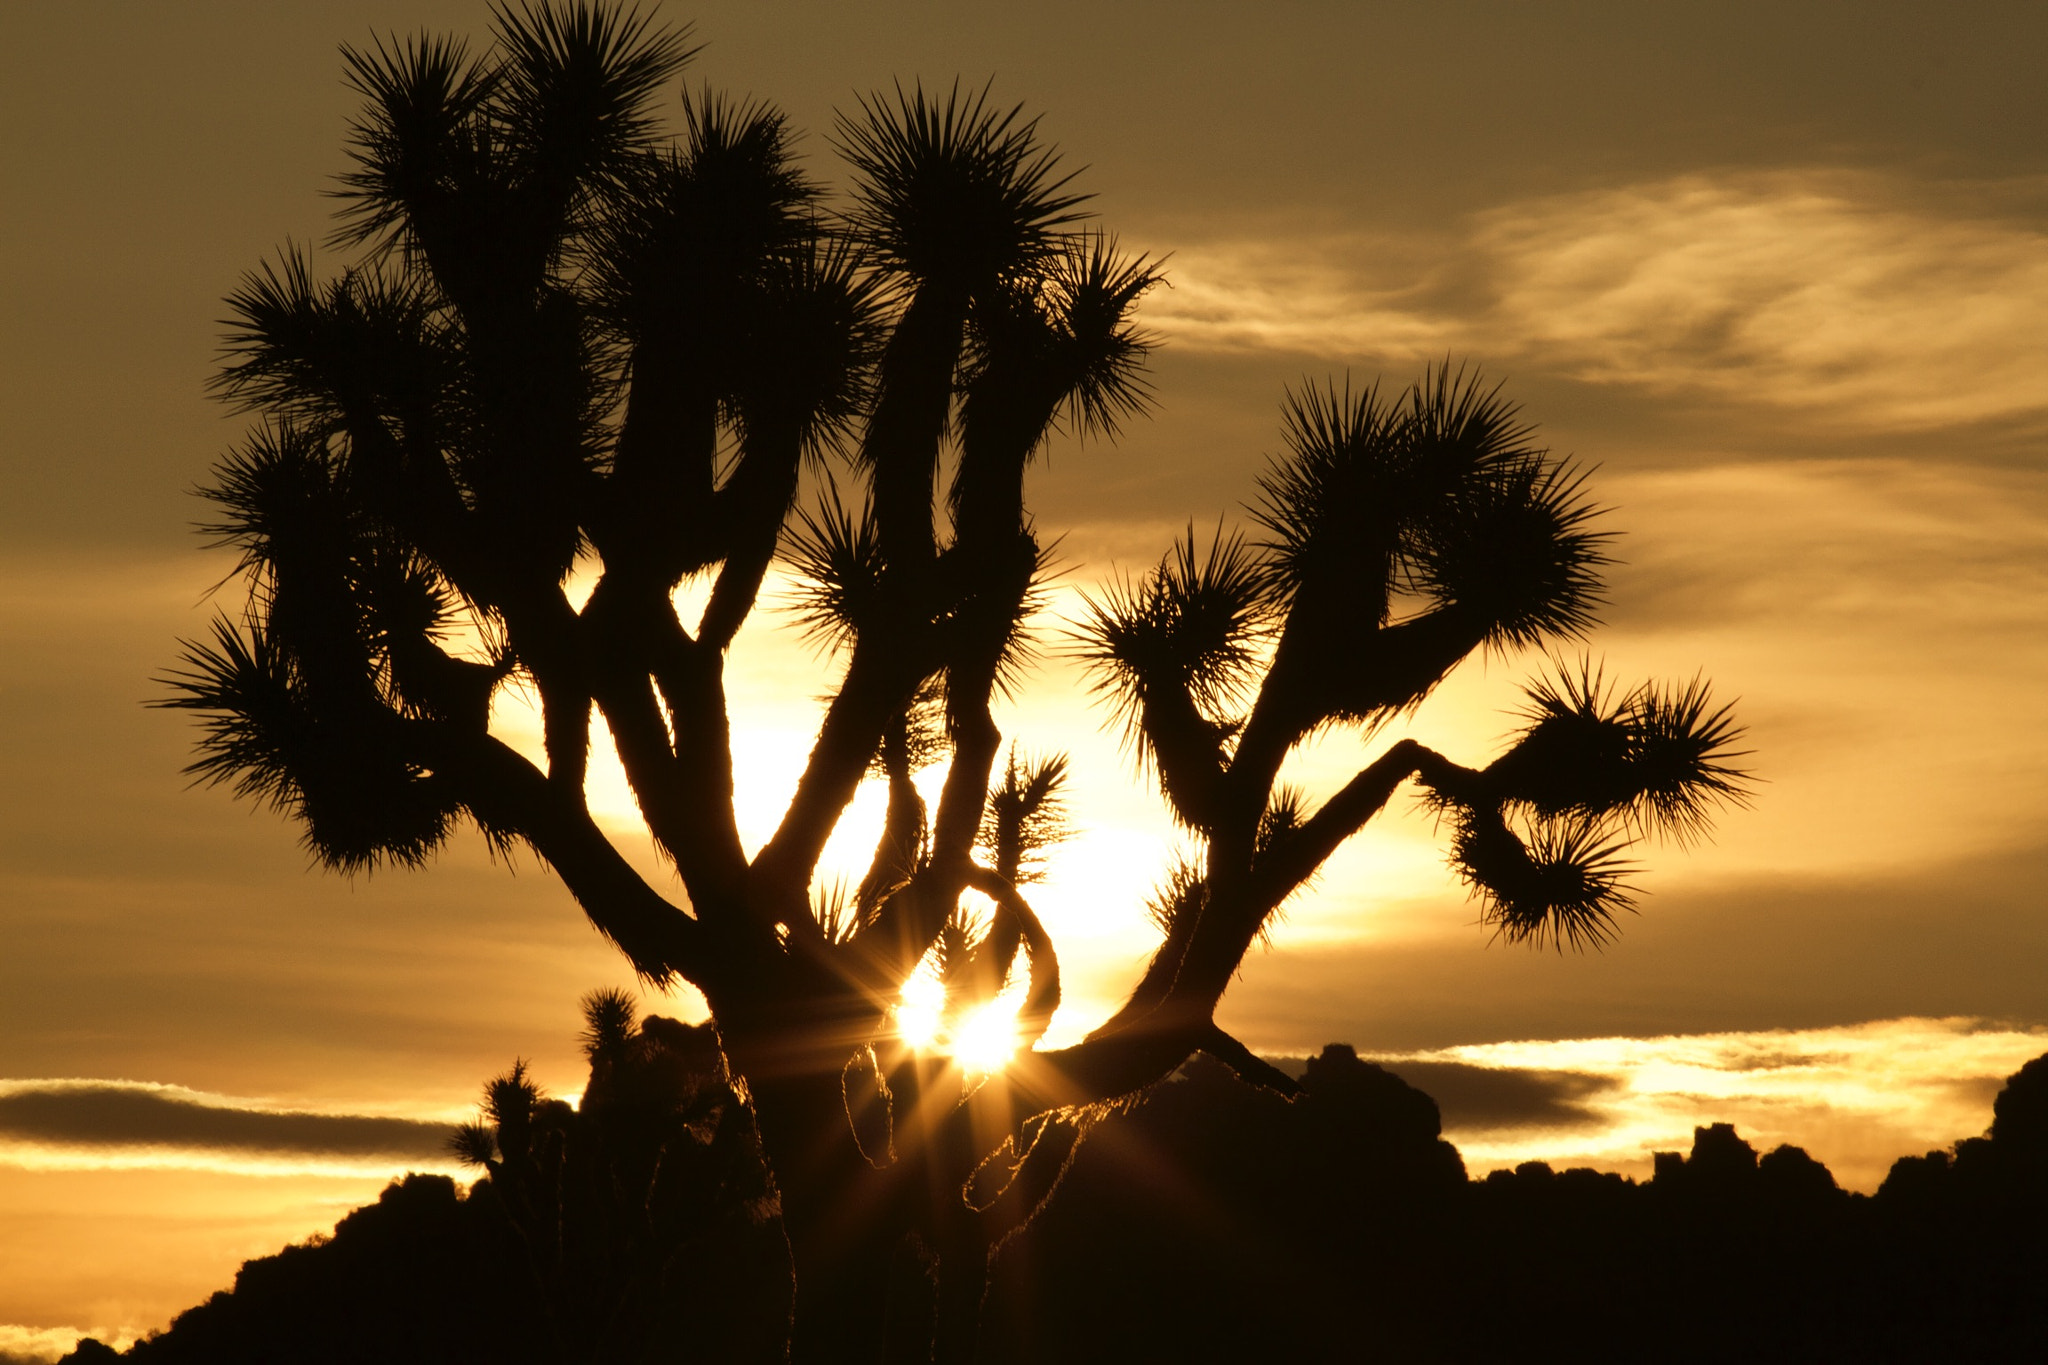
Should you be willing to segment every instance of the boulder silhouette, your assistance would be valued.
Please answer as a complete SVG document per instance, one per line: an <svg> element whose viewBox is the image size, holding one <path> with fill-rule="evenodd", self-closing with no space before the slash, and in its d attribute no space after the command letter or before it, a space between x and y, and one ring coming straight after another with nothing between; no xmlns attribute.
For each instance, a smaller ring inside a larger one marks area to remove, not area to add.
<svg viewBox="0 0 2048 1365"><path fill-rule="evenodd" d="M2008 1079L2005 1087L1994 1101L1994 1118L1989 1134L1993 1142L2011 1157L2024 1161L2048 1164L2048 1054L2030 1061Z"/></svg>

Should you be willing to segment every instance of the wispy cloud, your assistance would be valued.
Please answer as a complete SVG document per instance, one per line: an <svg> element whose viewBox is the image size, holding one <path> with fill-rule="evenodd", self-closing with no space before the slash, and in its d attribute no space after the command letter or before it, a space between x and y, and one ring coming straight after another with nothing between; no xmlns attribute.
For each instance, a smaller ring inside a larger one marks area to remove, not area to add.
<svg viewBox="0 0 2048 1365"><path fill-rule="evenodd" d="M166 1085L116 1080L64 1079L56 1080L0 1080L0 1162L35 1169L180 1167L257 1174L354 1172L368 1166L450 1167L445 1148L447 1124L397 1117L293 1110Z"/></svg>
<svg viewBox="0 0 2048 1365"><path fill-rule="evenodd" d="M1324 356L1363 353L1430 357L1467 340L1469 322L1441 304L1440 292L1430 287L1447 262L1443 257L1423 279L1403 278L1388 261L1412 262L1419 256L1412 246L1339 231L1294 236L1281 231L1258 239L1227 239L1177 248L1167 265L1170 288L1153 290L1144 303L1144 320L1176 348L1225 351L1275 350Z"/></svg>
<svg viewBox="0 0 2048 1365"><path fill-rule="evenodd" d="M1425 359L1456 352L1594 383L1818 413L1860 429L1898 429L2037 416L2048 409L2048 234L1993 217L1930 211L1916 187L1873 175L1819 170L1684 176L1628 187L1531 199L1490 209L1428 249L1334 234L1198 243L1175 254L1172 288L1148 299L1147 319L1178 347Z"/></svg>
<svg viewBox="0 0 2048 1365"><path fill-rule="evenodd" d="M1779 173L1724 179L1691 175L1655 185L1549 199L1494 211L1484 217L1472 244L1495 263L1500 292L1491 313L1529 353L1551 352L1578 377L1668 391L1698 390L1796 408L1826 408L1872 425L1931 426L2015 415L2048 407L2041 377L2048 350L2048 235L2001 223L1944 217L1888 202L1888 186L1869 178Z"/></svg>

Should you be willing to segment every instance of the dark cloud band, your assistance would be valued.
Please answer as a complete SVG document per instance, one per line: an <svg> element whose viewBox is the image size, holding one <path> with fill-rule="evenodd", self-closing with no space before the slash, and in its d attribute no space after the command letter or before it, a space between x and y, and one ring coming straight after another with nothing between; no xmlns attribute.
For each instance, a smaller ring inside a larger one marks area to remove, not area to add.
<svg viewBox="0 0 2048 1365"><path fill-rule="evenodd" d="M390 1117L247 1109L206 1103L134 1084L71 1084L0 1092L0 1140L92 1147L171 1147L349 1157L444 1157L449 1125Z"/></svg>
<svg viewBox="0 0 2048 1365"><path fill-rule="evenodd" d="M1608 1117L1586 1102L1620 1084L1618 1077L1572 1070L1481 1066L1458 1061L1368 1058L1436 1101L1446 1133L1452 1134L1520 1128L1569 1128L1595 1126L1608 1122ZM1267 1058L1289 1074L1299 1077L1307 1065L1303 1058Z"/></svg>
<svg viewBox="0 0 2048 1365"><path fill-rule="evenodd" d="M1446 1130L1468 1132L1526 1127L1565 1128L1598 1125L1608 1120L1585 1101L1618 1086L1617 1078L1588 1072L1484 1067L1457 1062L1400 1060L1384 1063L1387 1069L1437 1100Z"/></svg>

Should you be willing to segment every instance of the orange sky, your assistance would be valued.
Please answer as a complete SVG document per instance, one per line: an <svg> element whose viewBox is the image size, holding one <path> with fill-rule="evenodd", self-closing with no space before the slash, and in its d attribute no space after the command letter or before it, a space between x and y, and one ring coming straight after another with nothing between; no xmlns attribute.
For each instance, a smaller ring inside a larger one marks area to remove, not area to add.
<svg viewBox="0 0 2048 1365"><path fill-rule="evenodd" d="M2048 840L2048 477L2048 13L2035 3L1917 4L1331 4L1261 16L1218 3L997 7L667 4L707 42L690 79L780 102L828 177L831 111L899 77L981 82L1037 111L1126 245L1170 256L1167 289L1147 301L1160 411L1114 447L1056 447L1032 491L1041 527L1065 534L1055 612L1115 568L1148 564L1182 525L1236 515L1276 437L1280 392L1304 376L1407 377L1448 354L1502 376L1550 443L1591 463L1621 549L1599 651L1620 676L1708 676L1741 706L1765 785L1707 848L1650 850L1643 912L1603 954L1574 959L1489 946L1421 818L1397 811L1343 852L1226 1000L1226 1022L1259 1048L1298 1055L1324 1043L1617 1077L1580 1134L1469 1135L1474 1154L1547 1141L1559 1155L1678 1145L1695 1114L1662 1102L1641 1049L1443 1053L1525 1040L1681 1038L1795 1029L1828 1064L1752 1077L1741 1053L1686 1044L1730 1080L1724 1116L1768 1130L1786 1086L1846 1097L1776 1128L1866 1184L1881 1164L1849 1127L1935 1144L1983 1126L1992 1077L2048 1044ZM292 829L217 792L185 790L186 721L142 706L229 565L197 548L190 496L238 425L206 397L226 290L280 245L322 238L349 105L335 46L390 29L485 30L483 3L81 0L1 9L0 412L0 688L0 1081L66 1077L186 1086L222 1105L446 1118L516 1054L573 1090L576 997L629 974L530 860L510 876L465 845L425 873L347 880L310 871ZM0 1121L0 1350L44 1350L66 1331L156 1327L255 1252L323 1226L382 1179L292 1167L243 1176L192 1155L111 1171L133 1147L76 1133L61 1165ZM1149 947L1140 899L1172 850L1171 828L1057 659L1005 723L1026 746L1073 752L1081 835L1040 900L1071 982L1064 1032L1107 1009ZM744 638L735 709L763 810L808 745L817 663L770 620ZM1486 755L1530 660L1471 662L1415 721L1419 736L1470 759ZM1363 750L1340 738L1298 761L1305 785L1338 782ZM1884 1058L1939 1054L1945 1085Z"/></svg>

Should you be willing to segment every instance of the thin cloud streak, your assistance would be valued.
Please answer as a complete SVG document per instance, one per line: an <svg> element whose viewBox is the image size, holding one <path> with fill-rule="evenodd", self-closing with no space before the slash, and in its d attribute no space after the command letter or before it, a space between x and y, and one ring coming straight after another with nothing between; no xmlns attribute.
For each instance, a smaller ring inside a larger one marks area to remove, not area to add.
<svg viewBox="0 0 2048 1365"><path fill-rule="evenodd" d="M287 1154L241 1153L177 1147L118 1147L17 1143L0 1138L0 1165L32 1173L77 1172L194 1172L241 1178L370 1178L386 1181L414 1172L468 1180L476 1174L446 1155L431 1158L323 1157Z"/></svg>
<svg viewBox="0 0 2048 1365"><path fill-rule="evenodd" d="M1703 398L1815 415L1862 430L1932 429L1962 423L2038 418L2048 411L2041 375L2048 360L2048 234L2002 221L1936 214L1912 202L1914 186L1868 174L1806 170L1722 175L1692 174L1620 188L1542 197L1491 208L1435 249L1436 265L1406 280L1389 277L1423 255L1411 244L1347 235L1220 241L1176 252L1171 289L1148 298L1145 319L1174 345L1200 350L1265 350L1423 361L1454 353L1668 397Z"/></svg>

